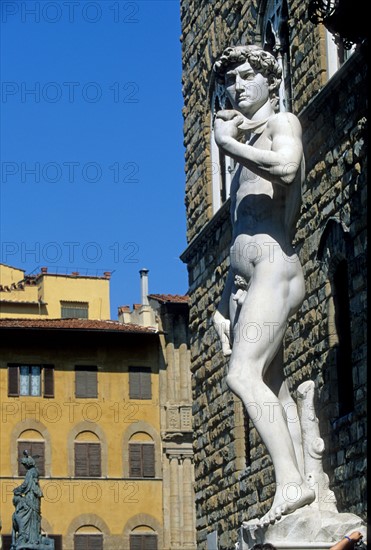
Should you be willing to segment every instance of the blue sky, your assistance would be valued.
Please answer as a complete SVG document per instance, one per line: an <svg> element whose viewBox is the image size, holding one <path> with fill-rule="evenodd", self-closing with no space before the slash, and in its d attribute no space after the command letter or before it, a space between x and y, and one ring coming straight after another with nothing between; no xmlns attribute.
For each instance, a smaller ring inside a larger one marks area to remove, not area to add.
<svg viewBox="0 0 371 550"><path fill-rule="evenodd" d="M68 272L79 270L81 274L100 275L106 270L113 272L111 280L111 315L116 319L118 306L140 302L139 270L143 267L149 268L149 293L185 293L187 289L187 269L178 257L186 247L184 193L184 160L181 79L180 9L178 0L95 1L73 0L40 1L2 0L1 67L1 261L22 268L28 273L47 265L51 272Z"/></svg>

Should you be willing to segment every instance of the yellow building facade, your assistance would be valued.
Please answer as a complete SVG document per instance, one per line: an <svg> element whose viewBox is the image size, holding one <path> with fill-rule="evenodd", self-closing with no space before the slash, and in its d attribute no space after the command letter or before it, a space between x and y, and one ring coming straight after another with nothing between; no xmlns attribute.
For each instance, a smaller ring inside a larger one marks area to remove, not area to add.
<svg viewBox="0 0 371 550"><path fill-rule="evenodd" d="M0 454L1 509L3 548L9 548L12 527L13 489L22 483L24 475L20 463L23 450L27 448L36 459L43 496L41 507L43 531L55 540L55 550L156 550L195 549L191 399L188 340L188 305L185 296L152 295L132 311L127 307L121 308L119 321L92 319L35 316L3 315L0 319L0 389L1 411ZM52 305L50 286L54 286L53 303L70 302L81 303L93 304L86 290L79 295L80 286L78 277L60 281L48 273L40 277L46 301ZM56 294L59 283L64 290L76 284L75 292ZM100 281L94 280L91 285L97 288Z"/></svg>
<svg viewBox="0 0 371 550"><path fill-rule="evenodd" d="M77 272L69 274L49 273L47 268L41 268L40 274L32 275L25 275L25 271L0 263L0 317L13 318L25 317L30 318L60 318L75 317L93 319L110 319L109 282L111 273L106 271L102 277L84 276Z"/></svg>

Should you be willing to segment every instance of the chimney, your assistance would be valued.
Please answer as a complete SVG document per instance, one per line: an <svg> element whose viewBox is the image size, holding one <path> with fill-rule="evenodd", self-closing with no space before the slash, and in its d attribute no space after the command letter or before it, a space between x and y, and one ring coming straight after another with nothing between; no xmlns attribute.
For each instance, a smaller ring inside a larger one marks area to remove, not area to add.
<svg viewBox="0 0 371 550"><path fill-rule="evenodd" d="M141 279L141 305L149 305L148 298L148 274L149 270L145 268L142 268L139 273L140 273Z"/></svg>
<svg viewBox="0 0 371 550"><path fill-rule="evenodd" d="M48 272L48 268L46 267L41 267L41 272L42 274L46 274Z"/></svg>

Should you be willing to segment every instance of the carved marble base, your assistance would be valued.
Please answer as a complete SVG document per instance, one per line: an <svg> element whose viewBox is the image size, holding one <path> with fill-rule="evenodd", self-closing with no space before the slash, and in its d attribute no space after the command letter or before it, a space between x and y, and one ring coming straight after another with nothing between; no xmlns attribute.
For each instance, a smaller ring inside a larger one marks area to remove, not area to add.
<svg viewBox="0 0 371 550"><path fill-rule="evenodd" d="M264 528L260 527L255 519L243 523L239 531L239 541L238 550L250 550L257 543L270 543L280 550L302 550L313 549L324 550L329 548L348 534L355 530L359 530L366 540L367 532L365 523L356 515L349 513L340 513L323 510L313 509L308 506L299 510Z"/></svg>

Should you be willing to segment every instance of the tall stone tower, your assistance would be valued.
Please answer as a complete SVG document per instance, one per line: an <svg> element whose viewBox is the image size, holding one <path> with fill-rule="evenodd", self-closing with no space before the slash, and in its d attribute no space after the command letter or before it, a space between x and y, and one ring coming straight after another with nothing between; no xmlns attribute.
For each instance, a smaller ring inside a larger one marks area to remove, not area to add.
<svg viewBox="0 0 371 550"><path fill-rule="evenodd" d="M285 372L293 395L301 382L309 379L315 381L316 411L326 449L324 468L330 479L340 512L351 512L365 517L366 496L366 401L365 392L366 370L366 119L365 46L360 43L352 45L337 35L337 43L324 25L310 22L309 3L296 0L181 0L183 63L184 125L187 229L188 248L181 254L189 273L191 348L193 383L195 451L197 548L204 550L217 539L219 549L231 550L240 522L262 515L270 506L274 488L272 464L264 446L237 398L228 389L225 379L229 360L223 356L211 319L220 299L228 267L231 235L229 191L234 167L232 159L220 155L213 136L213 116L223 106L223 95L212 73L213 63L228 45L258 44L275 55L282 68L283 79L279 93L280 110L293 111L301 121L306 162L306 177L302 190L302 206L294 243L304 269L306 296L300 311L290 320L284 343Z"/></svg>

